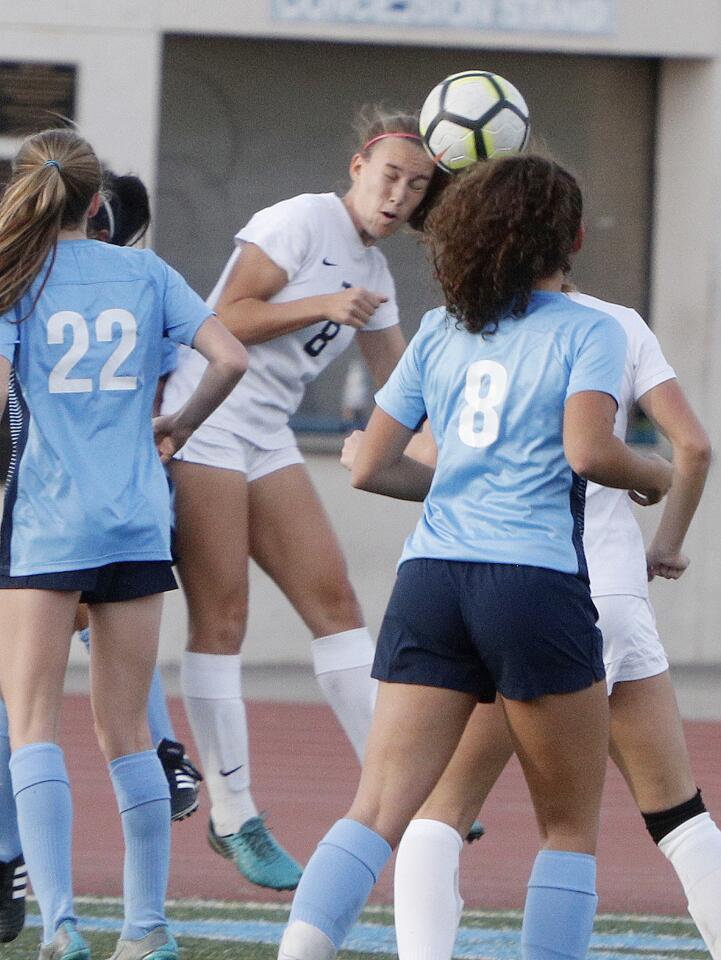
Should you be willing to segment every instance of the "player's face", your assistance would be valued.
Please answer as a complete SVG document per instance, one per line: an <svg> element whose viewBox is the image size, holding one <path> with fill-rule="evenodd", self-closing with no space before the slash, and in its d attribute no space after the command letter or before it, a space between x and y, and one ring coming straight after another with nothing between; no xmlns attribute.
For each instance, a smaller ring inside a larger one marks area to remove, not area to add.
<svg viewBox="0 0 721 960"><path fill-rule="evenodd" d="M364 242L370 244L393 234L409 219L424 197L434 170L434 164L417 141L390 137L375 144L367 158L357 154L351 159L350 170L352 187L343 199Z"/></svg>

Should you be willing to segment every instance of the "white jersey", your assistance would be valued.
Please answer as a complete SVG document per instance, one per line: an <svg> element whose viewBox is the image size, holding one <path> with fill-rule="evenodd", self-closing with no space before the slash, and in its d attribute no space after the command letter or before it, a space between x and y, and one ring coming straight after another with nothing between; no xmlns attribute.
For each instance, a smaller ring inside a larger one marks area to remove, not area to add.
<svg viewBox="0 0 721 960"><path fill-rule="evenodd" d="M604 487L588 482L586 496L584 546L593 596L626 595L647 598L648 592L644 543L627 491ZM657 339L636 311L575 292L570 297L580 303L611 315L620 323L627 336L627 350L620 402L615 419L614 434L625 440L630 409L648 390L675 377L674 371L665 358Z"/></svg>
<svg viewBox="0 0 721 960"><path fill-rule="evenodd" d="M207 303L214 306L245 243L254 243L288 275L288 283L268 302L281 303L312 296L337 293L345 288L360 287L385 295L388 301L380 305L364 329L373 332L399 323L395 289L384 255L374 247L364 245L343 202L336 194L303 194L257 212L235 237L236 247ZM287 421L302 401L305 385L315 379L325 367L349 346L357 329L330 321L322 321L249 348L249 368L244 378L206 422L237 434L263 449L278 449L295 442ZM182 350L177 369L165 387L163 413L176 411L192 393L206 366L206 361L193 350Z"/></svg>

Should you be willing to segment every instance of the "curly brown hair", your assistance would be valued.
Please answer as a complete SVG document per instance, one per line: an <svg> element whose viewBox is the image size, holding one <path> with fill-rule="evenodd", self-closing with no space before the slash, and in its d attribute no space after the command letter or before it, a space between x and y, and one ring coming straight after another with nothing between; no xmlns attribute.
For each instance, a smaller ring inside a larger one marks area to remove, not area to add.
<svg viewBox="0 0 721 960"><path fill-rule="evenodd" d="M475 164L449 184L428 217L425 228L437 277L443 289L449 314L473 333L492 335L505 315L520 317L526 312L535 285L559 271L568 272L582 217L582 194L574 177L553 161L537 155L518 155Z"/></svg>

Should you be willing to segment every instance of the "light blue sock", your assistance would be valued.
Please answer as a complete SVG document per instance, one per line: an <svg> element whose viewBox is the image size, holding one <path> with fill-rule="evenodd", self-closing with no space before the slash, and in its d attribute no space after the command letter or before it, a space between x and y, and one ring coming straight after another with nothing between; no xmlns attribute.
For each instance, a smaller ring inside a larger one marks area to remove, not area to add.
<svg viewBox="0 0 721 960"><path fill-rule="evenodd" d="M529 880L522 930L522 960L583 960L587 955L598 899L595 892L596 860L593 856L580 853L542 850L537 856Z"/></svg>
<svg viewBox="0 0 721 960"><path fill-rule="evenodd" d="M289 924L299 919L319 929L339 948L364 906L370 893L391 853L391 848L381 836L369 828L353 820L338 820L321 841L305 869L293 900Z"/></svg>
<svg viewBox="0 0 721 960"><path fill-rule="evenodd" d="M154 670L149 694L148 707L148 723L152 742L156 747L163 738L176 742L176 736L168 710L161 673L157 664Z"/></svg>
<svg viewBox="0 0 721 960"><path fill-rule="evenodd" d="M175 741L176 737L172 722L168 711L162 679L159 669L156 665L153 675L149 694L147 719L152 743L156 746L164 738ZM83 628L78 635L88 651L90 643L90 628Z"/></svg>
<svg viewBox="0 0 721 960"><path fill-rule="evenodd" d="M170 811L168 783L157 755L155 751L144 751L115 759L108 765L121 816L125 843L124 880L123 884L124 894L125 919L120 939L141 939L154 929L167 923L164 911L164 904L168 878L170 849Z"/></svg>
<svg viewBox="0 0 721 960"><path fill-rule="evenodd" d="M10 759L10 768L16 804L20 837L29 877L41 911L43 922L43 941L48 943L61 923L68 920L77 922L73 910L71 857L72 817L72 803L63 752L56 743L34 743L14 751Z"/></svg>
<svg viewBox="0 0 721 960"><path fill-rule="evenodd" d="M4 701L0 700L0 861L7 862L15 859L22 852L17 823L16 809L9 766L10 754L8 717Z"/></svg>

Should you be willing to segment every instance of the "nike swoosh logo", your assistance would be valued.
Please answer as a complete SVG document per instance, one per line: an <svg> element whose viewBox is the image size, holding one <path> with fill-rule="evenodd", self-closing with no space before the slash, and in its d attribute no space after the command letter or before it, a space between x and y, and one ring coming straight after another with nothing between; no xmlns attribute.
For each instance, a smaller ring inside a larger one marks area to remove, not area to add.
<svg viewBox="0 0 721 960"><path fill-rule="evenodd" d="M323 264L329 266L336 266L339 264L329 261L325 256L322 261Z"/></svg>
<svg viewBox="0 0 721 960"><path fill-rule="evenodd" d="M220 776L227 777L241 769L245 765L240 763L240 765L227 771L220 769Z"/></svg>

